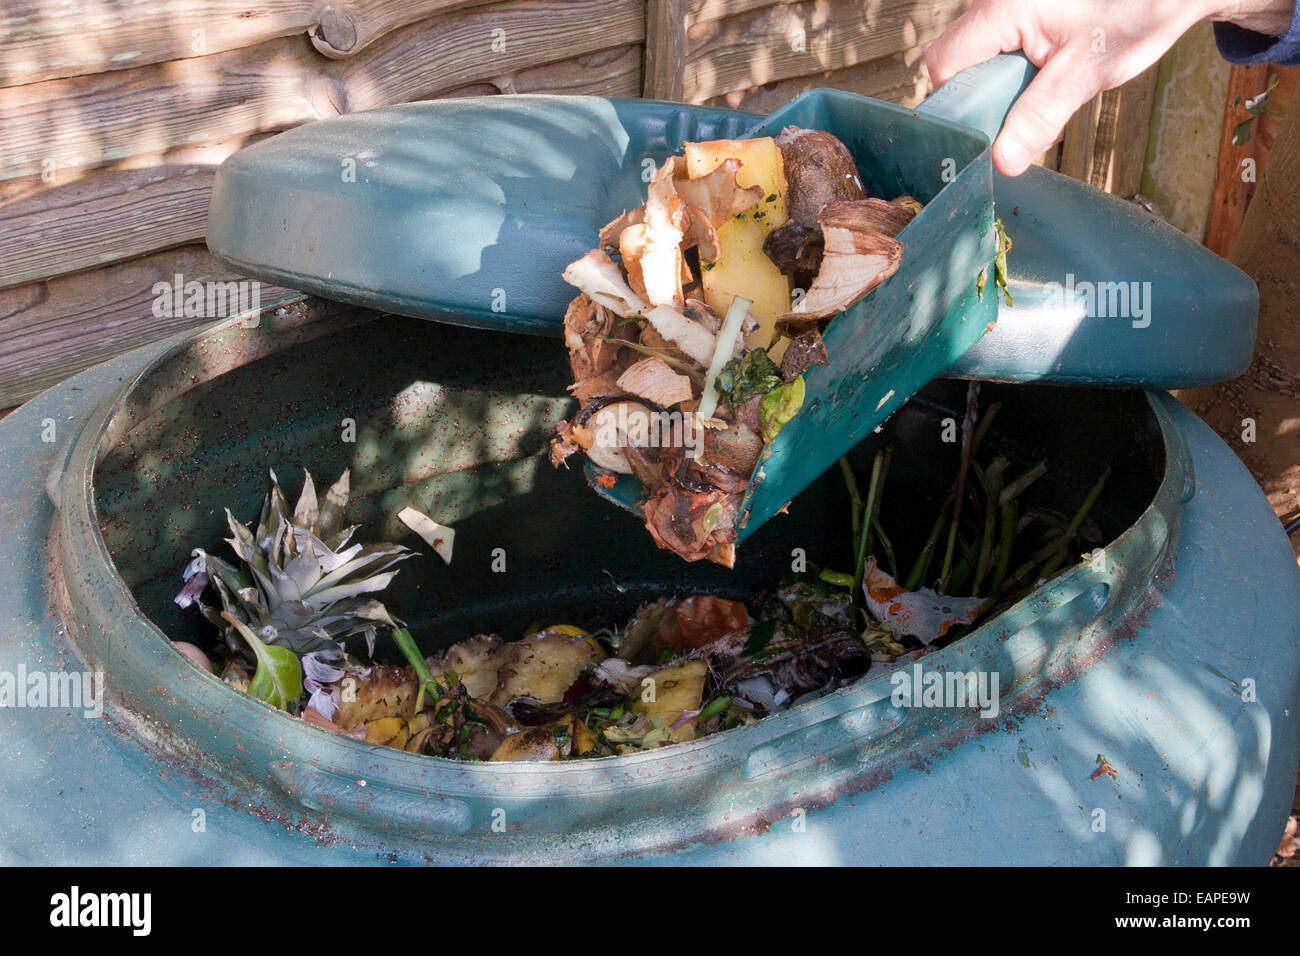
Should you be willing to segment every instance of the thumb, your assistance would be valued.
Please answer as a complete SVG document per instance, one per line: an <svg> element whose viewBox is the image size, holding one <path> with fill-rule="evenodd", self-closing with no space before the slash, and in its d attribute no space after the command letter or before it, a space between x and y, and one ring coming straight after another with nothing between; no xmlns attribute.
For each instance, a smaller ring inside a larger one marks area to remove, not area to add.
<svg viewBox="0 0 1300 956"><path fill-rule="evenodd" d="M1011 108L993 147L993 160L1000 171L1011 176L1019 175L1031 165L1035 157L1054 144L1073 114L1101 90L1101 81L1086 65L1059 54L1050 59Z"/></svg>

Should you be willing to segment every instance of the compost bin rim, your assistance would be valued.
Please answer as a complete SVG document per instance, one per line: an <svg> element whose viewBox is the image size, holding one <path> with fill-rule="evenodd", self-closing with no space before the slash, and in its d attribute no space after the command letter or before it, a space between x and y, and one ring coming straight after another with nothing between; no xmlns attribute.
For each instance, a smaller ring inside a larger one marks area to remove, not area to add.
<svg viewBox="0 0 1300 956"><path fill-rule="evenodd" d="M244 328L244 317L236 317L199 331L158 355L107 399L87 423L98 421L93 428L83 427L70 444L76 447L68 457L71 465L79 457L86 458L85 479L79 486L78 503L85 506L85 516L90 519L88 541L107 567L114 571L109 580L118 587L118 596L138 621L146 625L152 635L169 646L171 639L139 607L130 590L116 572L116 566L99 529L93 486L95 467L108 451L103 442L110 432L125 424L120 418L123 401L161 367L207 337L225 334L235 329ZM1185 450L1176 447L1182 443L1167 427L1167 417L1158 404L1147 400L1161 427L1162 441L1165 445L1167 468L1152 501L1137 520L1117 536L1106 548L1113 549L1132 535L1157 509L1161 498L1178 486L1177 497L1182 500L1189 498L1191 477L1186 468L1188 463ZM1006 630L992 627L996 622L1012 615L1017 608L1040 602L1043 596L1040 592L1054 590L1050 588L1041 588L1032 592L996 620L991 621L972 632L965 640L976 637L988 629ZM276 313L286 312L288 306L301 306L311 297L299 296L281 303ZM269 709L243 694L232 690L235 697L251 704L253 712L264 713ZM669 751L661 750L615 758L603 758L602 762L661 755ZM364 319L360 322L347 322L319 329L317 337L353 324L364 324ZM845 688L824 698L801 705L798 709L810 708L822 701L829 700L849 689ZM170 401L200 384L202 380L191 380L187 386L169 397ZM63 481L64 489L56 505L67 504L67 484ZM445 760L455 766L476 766L457 761ZM696 741L693 746L698 747L717 736ZM188 674L193 666L187 663L181 670ZM211 675L215 684L226 687L215 675ZM307 325L321 324L319 319L309 319ZM858 687L871 682L867 678L853 686ZM740 733L751 728L740 728L728 734ZM429 758L410 754L414 759L425 760ZM925 656L932 661L937 651ZM83 449L89 454L82 456L76 454ZM1167 539L1159 550L1167 550ZM327 736L335 736L326 731L318 731ZM177 652L174 657L179 661L183 659ZM292 343L280 342L281 348ZM59 507L60 515L65 515L64 509ZM517 769L521 764L511 763ZM254 354L253 360L262 357ZM157 408L150 407L149 414ZM66 464L62 470L67 475ZM360 744L367 748L374 745Z"/></svg>
<svg viewBox="0 0 1300 956"><path fill-rule="evenodd" d="M788 798L788 786L772 791L791 775L810 765L847 781L878 773L895 758L915 759L944 735L975 733L974 715L901 710L889 703L888 671L742 728L650 752L560 764L475 763L411 754L353 740L294 720L202 673L171 647L167 635L143 613L118 573L99 528L94 490L95 465L107 451L105 439L125 428L131 399L159 369L191 352L270 334L271 351L378 317L332 317L309 314L310 298L298 297L261 310L282 320L247 327L248 313L194 333L156 356L96 408L51 476L50 491L57 507L55 573L67 599L62 610L71 641L84 658L104 667L113 699L137 718L127 721L137 742L185 764L201 751L207 772L270 790L273 797L298 807L320 804L352 818L413 814L422 824L430 821L400 801L436 794L447 805L483 798L500 802L503 783L520 799L560 798L658 788L685 815L683 782L698 783L699 830L716 814L717 799L751 797L769 808ZM1191 493L1190 459L1159 401L1148 391L1147 403L1159 425L1166 458L1165 474L1142 516L1106 546L1108 571L1077 566L961 640L925 657L927 670L944 670L982 660L991 671L1038 660L1042 668L1027 678L1013 668L1000 704L1005 708L1104 650L1114 626L1140 611L1154 572L1164 561L1176 532L1178 507ZM1061 653L1050 653L1023 632L1030 624L1056 612L1068 612L1075 637ZM462 814L455 809L435 830L463 833ZM206 380L196 375L184 378L169 401ZM724 794L706 783L725 774L730 779Z"/></svg>

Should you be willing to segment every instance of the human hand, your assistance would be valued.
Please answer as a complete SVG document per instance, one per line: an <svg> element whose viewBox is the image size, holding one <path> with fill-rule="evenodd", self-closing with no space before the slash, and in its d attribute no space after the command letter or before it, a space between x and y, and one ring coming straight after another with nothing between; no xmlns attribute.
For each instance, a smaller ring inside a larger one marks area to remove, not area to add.
<svg viewBox="0 0 1300 956"><path fill-rule="evenodd" d="M1202 19L1224 20L1258 32L1279 35L1288 29L1296 0L1055 0L978 0L927 49L926 60L932 80L937 87L962 70L1002 52L1021 50L1040 71L1011 109L993 148L994 163L1007 175L1019 175L1058 138L1070 117L1097 93L1124 84L1155 62L1188 29Z"/></svg>

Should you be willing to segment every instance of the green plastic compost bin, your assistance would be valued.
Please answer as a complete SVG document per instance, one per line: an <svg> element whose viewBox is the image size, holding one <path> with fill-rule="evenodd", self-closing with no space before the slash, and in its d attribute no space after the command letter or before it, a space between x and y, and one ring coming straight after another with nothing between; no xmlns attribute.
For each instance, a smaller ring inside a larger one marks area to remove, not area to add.
<svg viewBox="0 0 1300 956"><path fill-rule="evenodd" d="M958 641L923 658L928 669L997 674L998 714L897 706L889 673L879 673L751 725L653 752L555 764L460 763L368 745L294 720L200 672L170 646L200 627L170 602L193 545L223 536L223 509L255 512L269 463L294 488L304 466L320 477L353 468L352 519L376 539L417 542L393 516L411 504L458 529L453 564L408 566L385 596L430 651L486 629L515 634L533 619L619 620L641 601L684 590L740 595L783 574L796 547L813 562L842 564L844 493L836 475L820 478L742 545L738 571L688 565L654 548L637 519L592 494L578 472L554 471L539 453L571 402L561 342L502 330L503 321L553 335L569 295L558 271L594 245L598 226L641 199L640 160L662 160L686 140L740 135L759 118L725 110L579 97L529 97L534 123L459 129L443 105L413 104L314 123L236 153L218 172L208 230L213 252L248 273L312 292L124 356L59 385L0 422L6 561L0 563L0 669L91 669L106 679L102 717L14 708L1 712L12 746L1 825L8 862L274 862L1063 863L1265 863L1289 808L1297 757L1300 591L1293 555L1272 511L1243 466L1206 426L1158 388L1230 377L1250 360L1255 291L1242 274L1134 207L1045 171L995 183L997 208L1014 240L1010 289L1016 303L946 374L976 379L1003 407L988 442L1064 465L1036 494L1079 502L1087 478L1109 464L1113 476L1095 514L1106 558L1077 565ZM965 383L937 380L910 398L854 454L888 441L897 449L885 497L902 512L933 513L953 456L933 439L943 418L962 417ZM1114 262L1131 262L1148 314L1098 315L1078 283L1120 280ZM984 147L962 175L992 177ZM858 153L867 181L890 172ZM490 310L495 288L507 289L508 314ZM58 443L39 440L46 419L58 422ZM206 838L195 836L194 810L205 810ZM355 183L339 176L347 157L357 161ZM498 548L508 557L503 574L488 570ZM1094 776L1101 753L1119 776ZM339 440L343 420L354 423L357 441Z"/></svg>

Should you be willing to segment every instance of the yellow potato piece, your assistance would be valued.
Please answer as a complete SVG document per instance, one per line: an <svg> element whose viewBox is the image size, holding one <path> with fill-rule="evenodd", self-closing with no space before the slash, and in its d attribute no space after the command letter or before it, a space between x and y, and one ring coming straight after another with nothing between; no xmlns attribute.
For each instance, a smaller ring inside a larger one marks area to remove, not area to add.
<svg viewBox="0 0 1300 956"><path fill-rule="evenodd" d="M453 671L465 687L468 694L475 698L486 697L494 691L498 682L498 671L505 654L506 645L497 636L477 635L469 639L453 645L435 658L429 660L430 669L434 676L448 683L446 671Z"/></svg>
<svg viewBox="0 0 1300 956"><path fill-rule="evenodd" d="M502 659L498 672L498 685L489 700L503 707L516 697L525 696L532 697L544 703L556 703L562 700L565 693L577 679L588 661L603 656L583 637L548 630L539 632L504 646Z"/></svg>
<svg viewBox="0 0 1300 956"><path fill-rule="evenodd" d="M596 736L580 721L572 715L566 715L553 723L535 727L507 736L489 758L494 761L548 761L559 760L571 754L581 756L595 748L597 744Z"/></svg>
<svg viewBox="0 0 1300 956"><path fill-rule="evenodd" d="M743 163L737 173L737 181L741 187L760 186L764 196L754 208L723 223L717 230L721 255L717 261L702 271L705 300L718 314L725 314L735 296L741 295L754 301L750 311L760 326L746 338L747 348L766 347L773 337L776 319L791 310L791 282L762 251L762 244L769 232L787 221L786 186L781 152L771 137L749 140L721 140L684 144L688 177L698 178L711 172L727 159L736 158ZM785 346L783 341L772 352L778 363Z"/></svg>
<svg viewBox="0 0 1300 956"><path fill-rule="evenodd" d="M408 736L405 720L397 717L386 717L366 722L366 742L400 749L405 746Z"/></svg>
<svg viewBox="0 0 1300 956"><path fill-rule="evenodd" d="M584 755L596 748L598 742L595 734L583 722L571 716L573 732L573 754L580 756Z"/></svg>
<svg viewBox="0 0 1300 956"><path fill-rule="evenodd" d="M588 632L576 626L570 625L554 625L544 629L545 631L570 636L585 637Z"/></svg>
<svg viewBox="0 0 1300 956"><path fill-rule="evenodd" d="M645 679L653 682L653 700L645 700L649 695L643 681L642 689L636 692L633 710L644 714L657 726L670 726L687 711L698 711L701 705L705 681L709 668L704 660L693 660L672 666L651 674ZM673 739L677 741L694 740L696 722L692 719L672 731Z"/></svg>

